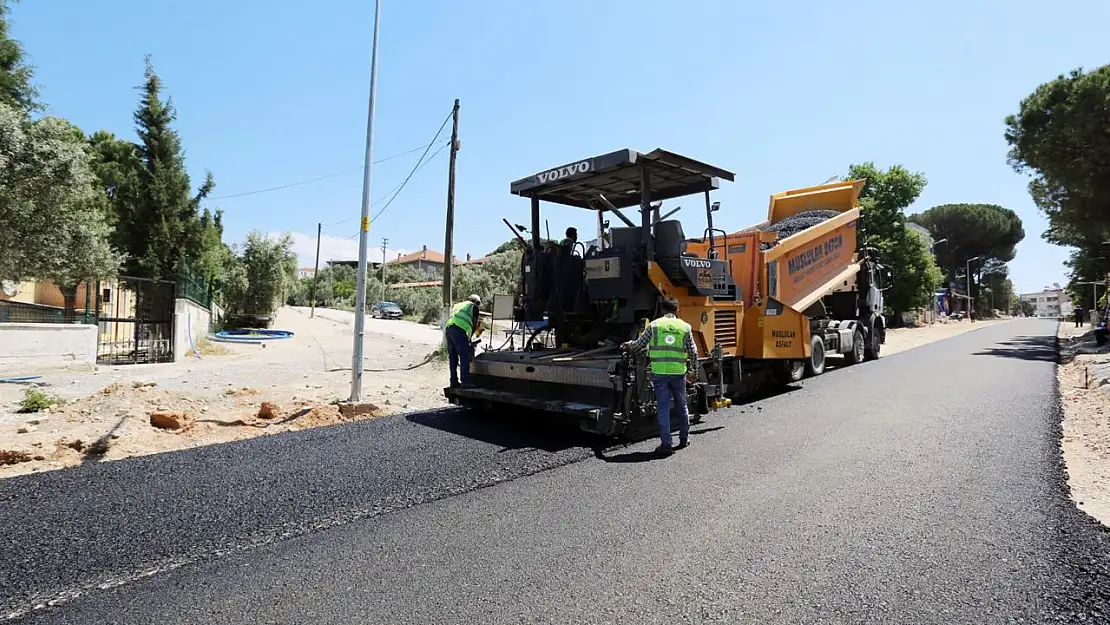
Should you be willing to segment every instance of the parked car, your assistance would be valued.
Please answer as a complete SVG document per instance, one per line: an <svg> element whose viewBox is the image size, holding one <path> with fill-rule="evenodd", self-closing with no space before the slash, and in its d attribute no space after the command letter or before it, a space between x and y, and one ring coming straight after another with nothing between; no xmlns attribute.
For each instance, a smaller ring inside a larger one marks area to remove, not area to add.
<svg viewBox="0 0 1110 625"><path fill-rule="evenodd" d="M403 311L396 303L390 302L375 302L371 308L370 315L375 318L390 319L399 319L403 317Z"/></svg>

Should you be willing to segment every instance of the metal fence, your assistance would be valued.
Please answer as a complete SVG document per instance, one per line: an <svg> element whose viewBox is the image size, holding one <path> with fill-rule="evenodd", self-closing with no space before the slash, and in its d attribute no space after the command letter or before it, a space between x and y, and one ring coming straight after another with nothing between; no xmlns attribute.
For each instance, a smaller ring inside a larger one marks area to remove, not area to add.
<svg viewBox="0 0 1110 625"><path fill-rule="evenodd" d="M121 277L98 295L97 302L99 323L97 361L101 364L127 364L171 362L173 358L173 321L176 284L171 282L130 277Z"/></svg>
<svg viewBox="0 0 1110 625"><path fill-rule="evenodd" d="M65 316L65 309L61 307L12 301L0 300L0 323L41 323L60 324L67 323ZM96 323L94 311L79 308L74 311L73 323Z"/></svg>
<svg viewBox="0 0 1110 625"><path fill-rule="evenodd" d="M178 297L186 298L206 308L211 309L214 295L214 285L203 277L190 270L186 269L179 275L177 283L177 293Z"/></svg>

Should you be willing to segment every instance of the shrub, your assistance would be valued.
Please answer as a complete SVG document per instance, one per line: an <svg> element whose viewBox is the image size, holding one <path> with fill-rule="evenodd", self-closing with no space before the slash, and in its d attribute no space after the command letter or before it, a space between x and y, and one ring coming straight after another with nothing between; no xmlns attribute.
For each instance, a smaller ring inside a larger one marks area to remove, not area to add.
<svg viewBox="0 0 1110 625"><path fill-rule="evenodd" d="M61 403L60 399L50 396L38 389L31 388L25 390L24 397L20 404L19 412L24 413L33 413L48 409Z"/></svg>

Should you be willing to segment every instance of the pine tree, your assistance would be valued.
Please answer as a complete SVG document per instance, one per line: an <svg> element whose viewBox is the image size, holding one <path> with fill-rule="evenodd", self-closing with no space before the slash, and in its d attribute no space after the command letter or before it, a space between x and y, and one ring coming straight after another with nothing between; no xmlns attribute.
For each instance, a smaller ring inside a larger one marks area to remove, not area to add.
<svg viewBox="0 0 1110 625"><path fill-rule="evenodd" d="M185 167L181 138L171 126L177 117L171 101L161 98L162 82L155 72L148 55L140 105L134 115L139 141L137 147L138 171L134 181L135 189L121 198L124 204L118 211L120 238L129 255L127 274L143 277L173 279L190 265L198 261L204 252L205 236L198 209L201 202L212 190L214 183L209 173L195 196L191 192L191 183Z"/></svg>

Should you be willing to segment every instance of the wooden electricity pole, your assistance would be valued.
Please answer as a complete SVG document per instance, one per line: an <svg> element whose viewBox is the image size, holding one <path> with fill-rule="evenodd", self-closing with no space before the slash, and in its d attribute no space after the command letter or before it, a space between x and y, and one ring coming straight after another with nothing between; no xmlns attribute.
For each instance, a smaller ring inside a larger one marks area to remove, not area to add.
<svg viewBox="0 0 1110 625"><path fill-rule="evenodd" d="M315 310L319 264L319 259L322 227L322 223L318 223L317 242L313 278L311 297L311 303L310 318L313 318Z"/></svg>
<svg viewBox="0 0 1110 625"><path fill-rule="evenodd" d="M450 149L449 172L447 199L447 207L445 237L445 256L443 288L444 319L452 303L453 295L452 290L453 250L454 207L455 191L456 156L459 147L458 132L460 101L455 98L452 117L453 121Z"/></svg>

